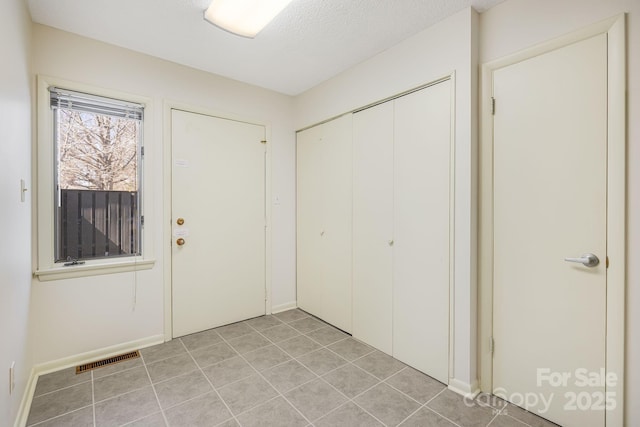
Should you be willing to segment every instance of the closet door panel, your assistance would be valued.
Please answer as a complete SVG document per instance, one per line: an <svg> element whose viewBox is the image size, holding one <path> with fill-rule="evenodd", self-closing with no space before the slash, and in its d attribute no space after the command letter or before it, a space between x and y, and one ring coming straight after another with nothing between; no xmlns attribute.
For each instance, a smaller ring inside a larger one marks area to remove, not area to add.
<svg viewBox="0 0 640 427"><path fill-rule="evenodd" d="M323 270L322 308L319 317L331 324L350 333L352 328L352 286L351 282L352 262L352 124L352 115L349 114L323 124L322 150L323 180L322 212Z"/></svg>
<svg viewBox="0 0 640 427"><path fill-rule="evenodd" d="M393 156L394 102L390 101L353 114L353 336L358 339L390 355L392 354L392 296L393 194Z"/></svg>
<svg viewBox="0 0 640 427"><path fill-rule="evenodd" d="M393 356L443 382L448 383L449 325L449 173L450 161L451 93L450 82L446 81L395 100L394 182L394 218L393 331Z"/></svg>
<svg viewBox="0 0 640 427"><path fill-rule="evenodd" d="M304 310L319 315L321 308L321 297L323 278L322 257L325 250L320 234L322 230L322 212L324 192L323 187L323 165L321 159L323 150L322 139L322 130L320 126L311 128L297 133L297 298L298 306Z"/></svg>

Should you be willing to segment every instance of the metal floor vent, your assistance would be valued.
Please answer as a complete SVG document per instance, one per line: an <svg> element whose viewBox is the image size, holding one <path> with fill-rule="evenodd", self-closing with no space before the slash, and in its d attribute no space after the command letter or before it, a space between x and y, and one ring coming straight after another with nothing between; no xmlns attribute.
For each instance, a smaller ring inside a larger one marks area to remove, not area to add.
<svg viewBox="0 0 640 427"><path fill-rule="evenodd" d="M78 374L95 369L101 367L110 365L125 361L131 359L140 357L140 354L138 350L131 352L107 358L102 360L96 361L81 365L76 366L76 374Z"/></svg>

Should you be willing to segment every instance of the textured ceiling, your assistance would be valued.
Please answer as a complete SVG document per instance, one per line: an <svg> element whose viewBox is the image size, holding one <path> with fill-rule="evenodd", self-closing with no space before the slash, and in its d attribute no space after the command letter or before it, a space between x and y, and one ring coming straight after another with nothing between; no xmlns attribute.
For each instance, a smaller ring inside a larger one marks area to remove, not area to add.
<svg viewBox="0 0 640 427"><path fill-rule="evenodd" d="M260 33L253 39L237 37L208 23L203 19L203 12L211 0L27 0L33 21L192 67L287 94L296 95L415 34L433 24L469 6L481 12L504 0L295 0Z"/></svg>

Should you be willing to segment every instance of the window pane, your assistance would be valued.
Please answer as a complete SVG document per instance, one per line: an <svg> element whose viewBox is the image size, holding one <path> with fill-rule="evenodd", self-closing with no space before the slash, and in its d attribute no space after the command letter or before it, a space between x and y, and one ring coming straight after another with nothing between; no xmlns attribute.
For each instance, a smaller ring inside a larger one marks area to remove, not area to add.
<svg viewBox="0 0 640 427"><path fill-rule="evenodd" d="M57 154L56 167L56 262L72 259L87 259L140 254L139 172L140 120L131 119L64 108L54 108L56 150Z"/></svg>

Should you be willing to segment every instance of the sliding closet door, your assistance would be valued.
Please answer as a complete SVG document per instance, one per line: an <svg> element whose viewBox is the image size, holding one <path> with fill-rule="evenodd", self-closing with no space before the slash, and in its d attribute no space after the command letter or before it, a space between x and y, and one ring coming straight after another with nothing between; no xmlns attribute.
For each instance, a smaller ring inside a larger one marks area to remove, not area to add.
<svg viewBox="0 0 640 427"><path fill-rule="evenodd" d="M395 100L394 158L394 233L393 300L393 356L443 382L448 383L449 325L449 269L450 167L451 89L450 82L446 81L402 97Z"/></svg>
<svg viewBox="0 0 640 427"><path fill-rule="evenodd" d="M394 102L390 101L353 114L353 314L353 336L358 339L388 354L392 355L392 268L393 234L393 152Z"/></svg>
<svg viewBox="0 0 640 427"><path fill-rule="evenodd" d="M297 133L297 298L298 306L311 313L317 313L321 312L322 300L321 295L323 288L324 279L323 264L318 259L324 251L323 242L320 235L323 225L322 212L324 192L323 187L323 162L321 161L323 149L322 142L322 129L319 125L301 132Z"/></svg>
<svg viewBox="0 0 640 427"><path fill-rule="evenodd" d="M352 194L352 115L348 114L324 124L322 141L323 151L323 210L322 239L324 244L323 263L323 285L321 318L331 324L349 333L352 331Z"/></svg>
<svg viewBox="0 0 640 427"><path fill-rule="evenodd" d="M299 307L341 329L351 333L352 301L351 273L352 175L352 119L350 114L298 133L297 138L297 269L297 298Z"/></svg>

